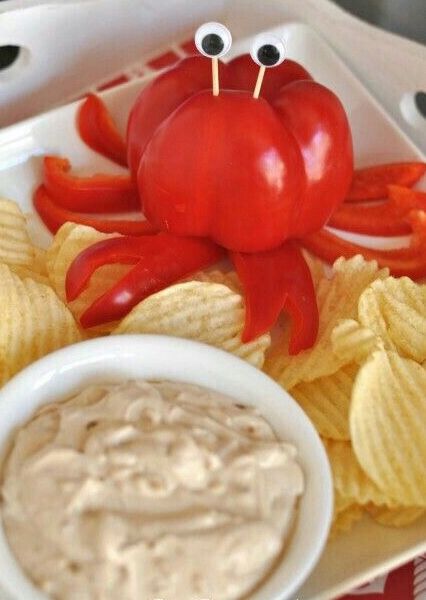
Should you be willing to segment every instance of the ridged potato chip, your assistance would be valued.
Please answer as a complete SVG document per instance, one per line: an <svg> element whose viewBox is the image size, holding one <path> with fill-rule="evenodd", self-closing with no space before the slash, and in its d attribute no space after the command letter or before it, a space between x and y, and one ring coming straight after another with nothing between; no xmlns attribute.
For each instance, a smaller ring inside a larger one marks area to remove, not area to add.
<svg viewBox="0 0 426 600"><path fill-rule="evenodd" d="M350 414L350 429L354 452L363 469L384 493L393 498L401 505L408 506L426 507L426 468L425 464L426 452L426 370L414 361L402 358L396 353L382 350L374 352L372 356L360 370L354 384ZM372 501L376 504L387 504Z"/></svg>
<svg viewBox="0 0 426 600"><path fill-rule="evenodd" d="M338 535L342 533L346 533L351 530L355 522L359 521L363 516L363 509L359 505L353 504L347 507L341 511L335 514L334 518L332 522L329 535L329 539L334 539Z"/></svg>
<svg viewBox="0 0 426 600"><path fill-rule="evenodd" d="M34 251L27 230L25 217L20 208L16 203L6 199L0 199L0 263L25 267L32 267L34 260Z"/></svg>
<svg viewBox="0 0 426 600"><path fill-rule="evenodd" d="M324 445L329 459L333 475L333 479L336 496L340 499L340 503L344 505L345 502L351 504L365 505L371 503L390 507L394 507L398 505L398 501L387 495L371 480L361 467L357 460L350 443L345 441L323 440Z"/></svg>
<svg viewBox="0 0 426 600"><path fill-rule="evenodd" d="M47 266L47 251L39 247L33 246L34 258L33 263L31 267L33 271L41 275L48 277Z"/></svg>
<svg viewBox="0 0 426 600"><path fill-rule="evenodd" d="M262 366L266 349L270 343L270 335L264 335L249 343L244 344L241 340L245 314L242 297L222 284L192 281L171 286L149 297L140 303L126 316L112 333L117 334L142 333L151 333L164 334L196 340L218 347L233 353L258 367Z"/></svg>
<svg viewBox="0 0 426 600"><path fill-rule="evenodd" d="M331 341L333 352L347 362L353 362L362 364L373 351L380 348L382 344L381 339L370 329L361 325L359 322L353 319L342 319L334 328L331 335Z"/></svg>
<svg viewBox="0 0 426 600"><path fill-rule="evenodd" d="M361 295L358 309L360 322L381 337L387 349L397 351L404 356L422 363L426 358L426 285L417 284L407 277L398 278L389 277L381 281L374 281Z"/></svg>
<svg viewBox="0 0 426 600"><path fill-rule="evenodd" d="M0 304L2 308L2 318L0 324L0 357L2 357L0 372L1 379L0 384L4 382L28 364L52 351L75 342L80 341L82 337L72 315L66 307L58 298L52 289L29 278L22 280L5 265L0 265Z"/></svg>
<svg viewBox="0 0 426 600"><path fill-rule="evenodd" d="M47 254L47 266L50 280L59 297L65 301L65 282L67 270L76 256L86 248L100 241L117 237L117 234L109 234L101 233L90 227L66 223L57 233ZM129 271L130 265L111 264L99 268L92 277L88 288L74 301L68 304L71 311L77 320L88 306L95 300L109 289L125 274ZM96 335L110 332L116 326L112 322L90 329L90 335Z"/></svg>
<svg viewBox="0 0 426 600"><path fill-rule="evenodd" d="M291 390L294 386L303 381L310 381L333 374L346 364L349 359L334 353L331 338L333 330L342 319L353 319L357 318L358 299L365 288L373 281L388 276L388 269L378 269L376 261L365 261L362 256L358 255L348 260L341 258L335 262L331 279L324 278L320 281L317 292L317 299L320 319L318 337L316 343L312 348L302 352L296 356L290 356L286 347L282 347L267 358L265 370L286 389Z"/></svg>
<svg viewBox="0 0 426 600"><path fill-rule="evenodd" d="M14 273L20 277L20 279L24 279L29 278L41 284L45 285L50 286L50 281L47 275L41 274L29 268L21 266L10 266L10 268Z"/></svg>
<svg viewBox="0 0 426 600"><path fill-rule="evenodd" d="M339 493L338 494L335 489L334 494L334 515L336 515L349 507L354 505L353 501L350 499L342 497Z"/></svg>
<svg viewBox="0 0 426 600"><path fill-rule="evenodd" d="M321 437L338 440L349 440L349 408L353 383L358 369L358 365L347 365L332 375L317 379L312 382L301 383L294 387L291 392L293 396L313 423Z"/></svg>
<svg viewBox="0 0 426 600"><path fill-rule="evenodd" d="M72 222L67 222L61 226L56 233L50 245L46 251L45 260L47 273L51 281L52 285L54 285L54 264L56 260L58 254L61 248L63 243L70 233L80 226Z"/></svg>
<svg viewBox="0 0 426 600"><path fill-rule="evenodd" d="M219 270L215 269L210 271L199 271L190 277L185 281L193 281L210 282L225 285L233 291L240 293L242 288L237 273L234 271L223 272Z"/></svg>
<svg viewBox="0 0 426 600"><path fill-rule="evenodd" d="M33 245L33 250L34 258L33 262L30 266L14 265L9 265L13 272L17 274L21 279L30 278L39 283L46 285L50 285L50 282L47 271L47 265L46 263L47 251Z"/></svg>
<svg viewBox="0 0 426 600"><path fill-rule="evenodd" d="M415 507L405 507L401 508L399 507L391 509L386 507L371 505L366 506L367 511L376 522L382 525L392 527L404 527L413 523L422 517L426 513L426 509Z"/></svg>

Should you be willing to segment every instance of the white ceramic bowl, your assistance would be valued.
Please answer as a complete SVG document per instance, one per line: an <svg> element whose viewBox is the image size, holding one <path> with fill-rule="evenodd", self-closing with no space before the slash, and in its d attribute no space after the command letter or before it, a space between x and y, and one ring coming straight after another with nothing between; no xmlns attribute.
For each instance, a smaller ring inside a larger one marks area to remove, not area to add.
<svg viewBox="0 0 426 600"><path fill-rule="evenodd" d="M326 541L331 520L333 499L331 474L325 451L313 426L294 400L275 382L260 371L232 355L206 345L167 336L133 335L94 339L55 352L32 364L10 381L0 392L0 449L4 448L12 430L27 420L39 405L66 397L94 382L112 382L130 378L165 379L198 384L228 395L243 403L256 406L273 427L278 437L295 444L299 452L299 460L306 476L306 489L301 501L297 524L289 546L281 562L262 587L251 596L251 600L284 600L294 596L296 591L312 570L319 558ZM14 600L45 600L45 595L35 589L22 572L10 551L2 529L0 525L0 588L4 588L1 599Z"/></svg>

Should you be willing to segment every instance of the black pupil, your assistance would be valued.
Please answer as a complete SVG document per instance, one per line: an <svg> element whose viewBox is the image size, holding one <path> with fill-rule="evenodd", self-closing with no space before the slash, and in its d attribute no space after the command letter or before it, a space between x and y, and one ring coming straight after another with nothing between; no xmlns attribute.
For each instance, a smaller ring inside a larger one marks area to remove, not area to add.
<svg viewBox="0 0 426 600"><path fill-rule="evenodd" d="M17 58L19 54L20 50L20 46L9 45L0 46L0 70L5 69L13 64Z"/></svg>
<svg viewBox="0 0 426 600"><path fill-rule="evenodd" d="M422 116L426 118L426 92L418 91L415 95L415 99L416 105L418 110Z"/></svg>
<svg viewBox="0 0 426 600"><path fill-rule="evenodd" d="M218 34L212 33L205 36L202 41L202 47L205 53L211 56L215 56L221 53L224 48L224 43L221 37Z"/></svg>
<svg viewBox="0 0 426 600"><path fill-rule="evenodd" d="M280 54L278 50L275 45L269 44L265 44L259 48L257 55L260 63L265 66L273 66L278 62L280 58Z"/></svg>

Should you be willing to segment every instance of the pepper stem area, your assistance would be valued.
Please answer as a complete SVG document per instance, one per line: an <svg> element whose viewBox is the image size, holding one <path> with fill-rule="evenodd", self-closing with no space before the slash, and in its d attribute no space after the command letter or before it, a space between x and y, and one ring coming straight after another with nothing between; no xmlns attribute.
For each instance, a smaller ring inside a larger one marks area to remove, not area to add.
<svg viewBox="0 0 426 600"><path fill-rule="evenodd" d="M213 57L212 60L212 79L213 95L218 97L219 93L219 67L218 58Z"/></svg>
<svg viewBox="0 0 426 600"><path fill-rule="evenodd" d="M263 81L263 79L265 74L266 68L265 66L260 66L260 67L255 87L253 94L253 98L258 99Z"/></svg>

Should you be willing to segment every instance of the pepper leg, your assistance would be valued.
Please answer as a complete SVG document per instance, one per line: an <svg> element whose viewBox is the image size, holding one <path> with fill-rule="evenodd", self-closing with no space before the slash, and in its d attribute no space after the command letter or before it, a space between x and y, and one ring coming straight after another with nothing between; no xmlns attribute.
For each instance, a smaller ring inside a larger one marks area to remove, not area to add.
<svg viewBox="0 0 426 600"><path fill-rule="evenodd" d="M426 277L426 211L413 211L406 217L411 226L413 233L412 241L410 246L387 250L367 248L343 239L324 229L306 237L300 242L305 248L325 261L331 264L340 256L347 258L360 254L367 260L376 260L380 267L388 267L392 275L397 277L408 276L414 280Z"/></svg>
<svg viewBox="0 0 426 600"><path fill-rule="evenodd" d="M289 348L290 354L296 354L314 344L318 330L318 311L313 283L309 268L296 242L288 241L278 248L270 251L252 254L236 253L231 253L231 257L244 289L246 308L246 317L242 340L247 342L270 330L274 326L282 310L291 316L292 324Z"/></svg>
<svg viewBox="0 0 426 600"><path fill-rule="evenodd" d="M76 298L87 285L93 272L101 266L113 262L136 263L132 269L108 291L95 301L82 315L80 321L83 327L87 328L122 318L137 304L148 296L168 286L198 270L209 266L220 260L224 254L223 249L207 239L178 237L163 233L152 236L146 236L139 238L121 238L103 241L83 251L72 263L66 276L66 287L68 300Z"/></svg>
<svg viewBox="0 0 426 600"><path fill-rule="evenodd" d="M135 264L139 262L144 244L148 244L154 236L134 237L124 236L100 241L88 247L77 256L69 267L66 277L65 286L67 299L69 302L75 300L88 286L91 278L97 269L106 264L112 264L116 263L125 264Z"/></svg>
<svg viewBox="0 0 426 600"><path fill-rule="evenodd" d="M126 144L111 116L107 107L99 97L93 94L89 94L81 105L77 115L77 123L79 134L82 139L90 148L122 166L127 166L127 153Z"/></svg>

